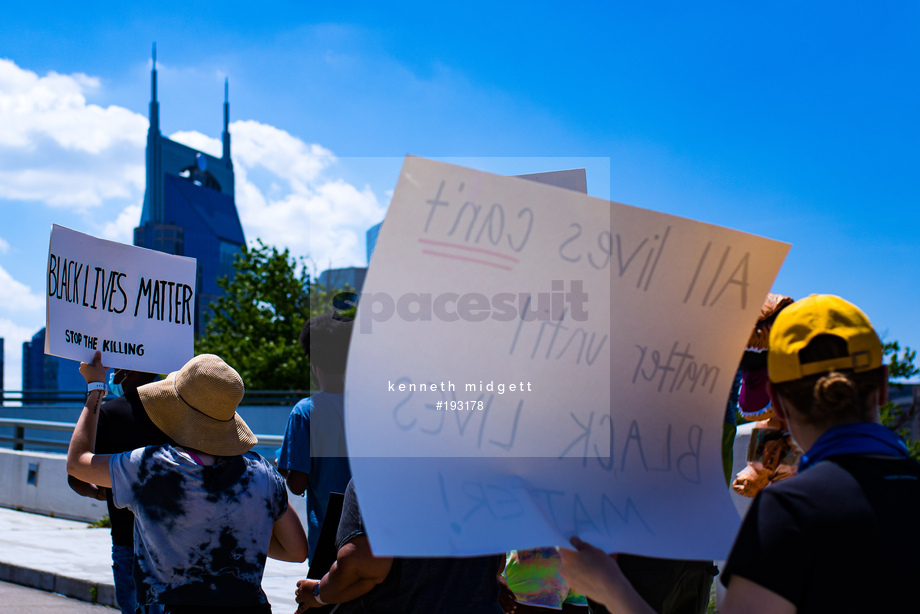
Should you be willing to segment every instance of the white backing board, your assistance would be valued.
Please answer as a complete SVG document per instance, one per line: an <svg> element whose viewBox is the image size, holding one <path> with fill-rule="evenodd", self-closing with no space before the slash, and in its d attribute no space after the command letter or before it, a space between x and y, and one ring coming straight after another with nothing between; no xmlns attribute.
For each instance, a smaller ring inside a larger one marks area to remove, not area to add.
<svg viewBox="0 0 920 614"><path fill-rule="evenodd" d="M104 365L111 367L159 373L177 370L193 356L196 276L196 260L100 239L57 225L52 225L46 283L46 353L90 363L96 350L101 351Z"/></svg>
<svg viewBox="0 0 920 614"><path fill-rule="evenodd" d="M569 190L410 157L405 163L360 296L349 357L346 396L346 436L357 490L374 552L381 555L470 555L566 543L574 533L606 549L668 557L717 559L725 556L738 524L721 469L721 432L728 394L746 340L790 246L741 232L590 197Z"/></svg>

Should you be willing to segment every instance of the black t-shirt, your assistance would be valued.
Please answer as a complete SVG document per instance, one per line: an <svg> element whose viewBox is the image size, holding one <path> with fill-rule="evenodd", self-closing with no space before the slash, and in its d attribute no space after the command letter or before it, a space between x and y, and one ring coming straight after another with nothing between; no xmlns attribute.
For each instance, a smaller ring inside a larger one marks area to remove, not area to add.
<svg viewBox="0 0 920 614"><path fill-rule="evenodd" d="M721 579L727 587L732 574L741 576L783 597L797 606L799 614L814 612L896 612L917 611L916 583L920 575L920 532L915 530L920 511L920 465L912 460L854 455L841 455L820 463L796 476L765 488L753 502L741 528Z"/></svg>
<svg viewBox="0 0 920 614"><path fill-rule="evenodd" d="M153 445L158 445L170 442L169 438L152 422L145 410L135 390L126 390L124 396L113 399L102 404L96 433L95 454L113 454ZM133 547L134 517L130 510L123 508L116 508L113 503L111 489L107 489L106 496L111 525L112 543L116 545Z"/></svg>
<svg viewBox="0 0 920 614"><path fill-rule="evenodd" d="M392 567L385 580L362 597L341 605L336 614L372 613L377 614L393 613L406 614L418 613L459 614L503 614L498 599L499 589L497 577L504 559L503 554L483 557L463 558L394 558ZM336 538L336 549L340 548L358 536L366 534L354 490L353 482L349 482L345 495L342 514Z"/></svg>

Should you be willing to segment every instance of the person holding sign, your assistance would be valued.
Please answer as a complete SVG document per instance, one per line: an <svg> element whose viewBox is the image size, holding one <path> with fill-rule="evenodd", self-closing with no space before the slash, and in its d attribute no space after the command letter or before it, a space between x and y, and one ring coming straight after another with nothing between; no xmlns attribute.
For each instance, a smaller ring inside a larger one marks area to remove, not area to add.
<svg viewBox="0 0 920 614"><path fill-rule="evenodd" d="M111 455L94 453L98 415L105 388L105 372L100 351L91 363L81 363L80 370L88 385L87 399L68 448L67 473L87 483L112 489L115 506L129 508L135 515L135 565L142 582L138 585L138 605L163 604L165 614L245 612L251 614L272 612L261 586L265 557L301 563L307 556L306 540L300 520L288 504L283 479L264 458L250 451L257 440L236 410L245 388L239 374L216 355L198 355L164 380L138 387L139 398L152 422L174 442Z"/></svg>
<svg viewBox="0 0 920 614"><path fill-rule="evenodd" d="M337 556L330 569L320 580L310 579L298 580L295 595L298 614L331 604L341 604L335 611L339 614L357 614L398 612L406 614L504 614L500 600L499 576L504 566L504 555L473 557L378 557L373 554L355 492L354 481L350 481L346 489L341 516L336 536Z"/></svg>
<svg viewBox="0 0 920 614"><path fill-rule="evenodd" d="M787 421L792 437L805 452L796 476L769 486L758 494L741 527L721 579L728 588L721 612L728 614L835 612L902 612L916 607L914 583L920 571L920 535L910 529L920 511L920 464L911 459L905 443L878 422L879 405L887 401L887 368L883 364L883 346L867 317L856 306L834 295L812 295L785 308L776 318L770 336L768 359L769 391L777 416ZM573 536L574 550L562 549L563 575L578 589L618 612L652 612L622 575L614 558Z"/></svg>
<svg viewBox="0 0 920 614"><path fill-rule="evenodd" d="M138 387L153 382L158 374L122 369L118 369L111 376L110 391L120 396L102 403L96 433L95 452L103 454L113 454L147 446L168 443L169 439L150 419L141 402L137 392ZM134 614L136 609L136 592L134 575L134 516L129 509L115 507L111 489L95 487L69 475L68 483L73 490L81 495L106 501L111 525L113 573L116 601L123 614ZM159 610L152 609L146 614L158 614Z"/></svg>

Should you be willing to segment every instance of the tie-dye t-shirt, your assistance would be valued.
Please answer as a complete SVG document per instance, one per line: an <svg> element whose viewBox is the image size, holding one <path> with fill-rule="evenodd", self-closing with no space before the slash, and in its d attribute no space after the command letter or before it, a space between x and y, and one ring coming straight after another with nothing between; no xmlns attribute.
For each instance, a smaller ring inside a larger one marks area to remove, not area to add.
<svg viewBox="0 0 920 614"><path fill-rule="evenodd" d="M261 584L273 524L287 509L287 493L283 479L265 459L252 451L241 456L219 458L213 466L201 466L170 444L138 449L113 456L110 462L113 495L116 506L129 508L135 515L135 542L136 568L145 581L137 587L139 603L205 604L244 607L267 603Z"/></svg>

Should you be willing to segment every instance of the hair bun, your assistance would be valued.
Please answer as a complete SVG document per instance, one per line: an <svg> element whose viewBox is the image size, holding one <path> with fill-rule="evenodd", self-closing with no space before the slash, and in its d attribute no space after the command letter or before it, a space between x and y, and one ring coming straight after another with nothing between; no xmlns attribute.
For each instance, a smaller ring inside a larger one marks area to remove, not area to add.
<svg viewBox="0 0 920 614"><path fill-rule="evenodd" d="M859 397L856 385L844 374L837 372L830 372L815 383L814 390L815 409L826 415L832 415L859 405Z"/></svg>

